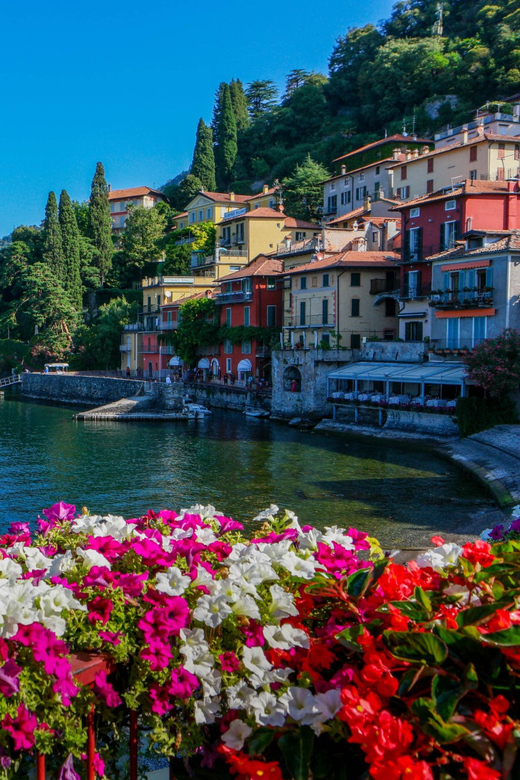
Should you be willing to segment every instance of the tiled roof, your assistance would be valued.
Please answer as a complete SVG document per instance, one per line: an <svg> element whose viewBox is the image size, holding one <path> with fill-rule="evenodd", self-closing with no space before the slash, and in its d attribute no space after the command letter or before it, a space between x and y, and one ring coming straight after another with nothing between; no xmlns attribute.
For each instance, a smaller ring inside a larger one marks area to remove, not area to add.
<svg viewBox="0 0 520 780"><path fill-rule="evenodd" d="M259 255L241 269L218 280L220 282L225 282L255 276L274 276L283 272L283 261L263 255Z"/></svg>
<svg viewBox="0 0 520 780"><path fill-rule="evenodd" d="M333 268L364 267L368 268L377 267L389 267L394 268L397 261L400 259L398 254L394 252L370 251L357 251L351 250L339 253L332 257L327 257L317 261L298 266L284 273L291 274Z"/></svg>
<svg viewBox="0 0 520 780"><path fill-rule="evenodd" d="M508 181L494 181L465 179L461 182L456 184L453 189L441 189L429 194L407 201L401 203L391 209L395 211L401 211L406 208L427 203L439 201L447 199L452 199L461 195L467 195L472 196L476 195L489 194L503 195L508 193ZM511 194L520 194L518 190Z"/></svg>
<svg viewBox="0 0 520 780"><path fill-rule="evenodd" d="M325 184L331 181L338 179L343 178L367 169L373 167L389 162L394 161L394 157L387 157L389 158L380 159L362 166L356 169L349 170L344 173L337 174L327 179L320 182L320 184Z"/></svg>
<svg viewBox="0 0 520 780"><path fill-rule="evenodd" d="M335 218L326 224L332 225L368 214L370 213L370 210L365 208L365 206L361 206L354 210L345 214Z"/></svg>
<svg viewBox="0 0 520 780"><path fill-rule="evenodd" d="M167 304L160 305L161 310L166 309L172 307L177 307L186 302L192 300L204 298L213 298L213 291L208 289L207 291L200 292L190 295L182 297L178 299Z"/></svg>
<svg viewBox="0 0 520 780"><path fill-rule="evenodd" d="M380 217L369 217L366 221L377 226L383 225L388 222L400 222L400 218Z"/></svg>
<svg viewBox="0 0 520 780"><path fill-rule="evenodd" d="M181 213L176 215L172 218L175 220L188 217L188 212L183 212Z"/></svg>
<svg viewBox="0 0 520 780"><path fill-rule="evenodd" d="M427 259L428 261L449 259L453 257L472 257L476 255L511 251L520 252L520 229L510 230L504 237L493 243L485 246L469 250L465 249L465 242L459 240L453 249L431 255ZM496 231L489 231L488 235L494 235Z"/></svg>
<svg viewBox="0 0 520 780"><path fill-rule="evenodd" d="M196 194L201 195L215 202L220 203L246 203L251 196L249 196L234 194L234 200L232 200L229 193L225 193L211 192L202 190Z"/></svg>
<svg viewBox="0 0 520 780"><path fill-rule="evenodd" d="M114 200L128 198L145 196L151 194L156 195L166 200L167 198L163 193L148 187L142 186L143 187L127 188L128 189L113 190L109 191L108 196L109 200Z"/></svg>
<svg viewBox="0 0 520 780"><path fill-rule="evenodd" d="M516 136L496 135L492 133L485 133L469 140L465 143L461 142L456 142L433 150L425 154L420 154L416 157L412 157L408 160L398 161L388 168L394 168L428 158L436 155L441 154L487 141L488 142L519 142L520 136Z"/></svg>
<svg viewBox="0 0 520 780"><path fill-rule="evenodd" d="M276 194L279 190L279 187L273 187L271 188L270 188L266 191L261 191L251 196L247 196L247 200L255 200L259 198L268 196Z"/></svg>
<svg viewBox="0 0 520 780"><path fill-rule="evenodd" d="M219 223L221 225L227 224L235 220L247 218L268 218L282 220L285 218L283 213L277 210L266 207L260 207L232 217L228 217Z"/></svg>
<svg viewBox="0 0 520 780"><path fill-rule="evenodd" d="M312 223L301 220L291 217L286 217L284 221L286 228L303 228L317 230L321 230L320 226Z"/></svg>
<svg viewBox="0 0 520 780"><path fill-rule="evenodd" d="M430 139L415 138L401 134L396 134L376 141L359 148L338 158L334 159L333 162L337 162L348 158L359 153L394 141L397 143L429 144L434 142Z"/></svg>

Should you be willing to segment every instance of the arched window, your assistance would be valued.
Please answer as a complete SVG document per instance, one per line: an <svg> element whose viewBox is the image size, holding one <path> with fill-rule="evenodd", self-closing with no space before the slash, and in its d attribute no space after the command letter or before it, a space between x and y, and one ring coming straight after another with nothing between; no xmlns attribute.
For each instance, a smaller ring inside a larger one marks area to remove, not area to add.
<svg viewBox="0 0 520 780"><path fill-rule="evenodd" d="M283 381L284 391L295 392L301 392L301 374L299 369L295 366L289 366L284 370Z"/></svg>

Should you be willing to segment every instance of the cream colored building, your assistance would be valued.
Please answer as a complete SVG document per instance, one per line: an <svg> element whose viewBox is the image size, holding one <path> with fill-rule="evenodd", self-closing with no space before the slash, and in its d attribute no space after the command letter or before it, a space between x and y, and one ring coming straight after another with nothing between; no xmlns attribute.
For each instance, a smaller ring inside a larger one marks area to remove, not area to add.
<svg viewBox="0 0 520 780"><path fill-rule="evenodd" d="M370 252L349 251L306 264L297 266L286 272L287 283L285 287L283 340L288 346L305 348L323 345L335 346L339 340L339 346L350 348L360 348L365 339L372 338L390 340L398 337L397 301L399 268L398 264L399 256L391 252Z"/></svg>
<svg viewBox="0 0 520 780"><path fill-rule="evenodd" d="M160 202L168 202L167 198L162 192L146 187L142 186L138 187L116 190L109 189L108 196L112 221L112 229L114 233L119 234L123 231L131 208L138 207L151 208Z"/></svg>
<svg viewBox="0 0 520 780"><path fill-rule="evenodd" d="M520 136L497 135L483 132L483 126L479 126L477 135L470 139L467 130L462 135L461 141L431 151L424 147L422 154L417 150L407 155L407 160L395 162L388 169L393 178L392 188L394 196L403 201L407 201L455 184L463 179L505 180L515 177L520 169Z"/></svg>

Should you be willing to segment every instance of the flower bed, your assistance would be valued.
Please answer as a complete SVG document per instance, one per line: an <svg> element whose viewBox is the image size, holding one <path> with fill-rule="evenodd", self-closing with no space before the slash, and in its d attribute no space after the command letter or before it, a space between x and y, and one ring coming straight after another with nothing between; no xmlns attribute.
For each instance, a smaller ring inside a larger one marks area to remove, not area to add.
<svg viewBox="0 0 520 780"><path fill-rule="evenodd" d="M175 777L299 780L334 778L389 780L495 780L519 777L516 749L520 728L517 697L520 675L520 610L516 610L520 584L520 541L508 538L493 545L483 540L459 547L434 536L435 547L404 567L384 558L376 542L354 529L315 530L273 506L258 516L259 532L248 542L241 525L206 506L177 513L168 510L134 519L77 515L73 506L56 504L38 521L39 535L32 541L27 525L16 523L0 541L0 694L0 778L28 777L37 752L48 756L48 766L60 771L60 780L75 780L86 746L86 718L94 705L98 748L94 765L99 776L120 777L113 760L131 712L138 712L140 729L152 752L176 758ZM87 686L74 677L71 653L98 653L106 665Z"/></svg>

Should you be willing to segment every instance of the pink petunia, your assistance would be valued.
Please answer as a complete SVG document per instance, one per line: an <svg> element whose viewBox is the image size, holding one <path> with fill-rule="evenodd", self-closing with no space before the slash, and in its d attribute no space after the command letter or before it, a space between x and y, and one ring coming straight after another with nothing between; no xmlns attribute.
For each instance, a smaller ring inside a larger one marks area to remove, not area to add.
<svg viewBox="0 0 520 780"><path fill-rule="evenodd" d="M2 727L9 733L13 740L15 751L31 749L35 743L34 732L38 725L36 717L26 709L22 702L18 707L16 718L12 718L9 714L6 714L2 721Z"/></svg>

